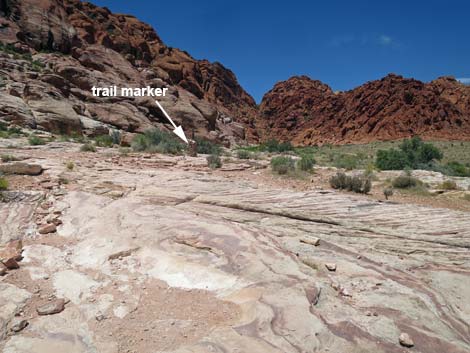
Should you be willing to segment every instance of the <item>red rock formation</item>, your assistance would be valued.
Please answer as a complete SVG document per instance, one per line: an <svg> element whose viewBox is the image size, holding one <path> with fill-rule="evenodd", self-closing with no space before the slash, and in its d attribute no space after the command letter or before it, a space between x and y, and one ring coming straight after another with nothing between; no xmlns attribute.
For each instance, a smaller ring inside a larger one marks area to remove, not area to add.
<svg viewBox="0 0 470 353"><path fill-rule="evenodd" d="M46 66L37 73L31 73L33 66L12 55L4 55L0 68L8 74L6 92L0 92L8 106L2 110L4 120L63 133L80 130L80 125L86 133L92 125L94 131L103 131L103 126L97 126L93 120L112 128L130 132L139 132L164 122L161 112L145 100L119 99L101 99L90 95L90 87L111 85L130 86L170 86L170 94L165 105L178 121L184 124L188 131L214 139L225 141L253 136L254 119L257 113L255 101L239 85L234 74L220 64L192 58L187 52L165 46L152 27L131 16L111 13L108 9L77 0L11 0L0 2L0 42L13 44L17 49L33 55L33 59ZM22 112L27 112L30 107L30 116L16 114L13 105L22 105ZM13 93L21 100L14 100L4 95ZM230 117L230 124L223 124L223 117ZM19 62L23 67L21 72L16 70Z"/></svg>
<svg viewBox="0 0 470 353"><path fill-rule="evenodd" d="M451 78L440 78L430 83L425 83L391 74L382 79L369 82L350 91L335 94L328 86L304 76L292 78L277 84L262 99L260 126L265 126L267 133L265 138L270 137L292 141L297 144L338 143L355 143L404 138L416 135L431 139L453 139L470 140L470 88Z"/></svg>

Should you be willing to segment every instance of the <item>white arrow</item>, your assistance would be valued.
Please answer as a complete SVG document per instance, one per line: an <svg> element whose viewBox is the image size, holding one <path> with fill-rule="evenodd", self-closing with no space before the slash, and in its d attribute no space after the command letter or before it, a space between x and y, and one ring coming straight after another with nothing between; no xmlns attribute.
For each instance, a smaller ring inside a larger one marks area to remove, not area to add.
<svg viewBox="0 0 470 353"><path fill-rule="evenodd" d="M173 132L186 143L189 144L189 143L181 126L179 126L177 127L176 125L166 112L159 102L157 101L155 101L158 106L161 110L165 116L170 122L174 128Z"/></svg>

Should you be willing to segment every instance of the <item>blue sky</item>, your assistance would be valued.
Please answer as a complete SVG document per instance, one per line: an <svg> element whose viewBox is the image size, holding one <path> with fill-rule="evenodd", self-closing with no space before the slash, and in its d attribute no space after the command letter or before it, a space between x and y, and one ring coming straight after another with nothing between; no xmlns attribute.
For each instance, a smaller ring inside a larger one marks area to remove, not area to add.
<svg viewBox="0 0 470 353"><path fill-rule="evenodd" d="M99 6L106 6L114 12L129 13L152 25L167 45L186 50L195 58L221 62L236 74L241 85L258 101L275 83L291 76L304 74L327 83L335 90L346 90L351 89L367 81L380 78L391 72L426 81L445 75L470 79L470 0L435 0L341 1L337 0L321 1L294 0L286 1L245 0L229 1L211 0L143 1L90 0Z"/></svg>

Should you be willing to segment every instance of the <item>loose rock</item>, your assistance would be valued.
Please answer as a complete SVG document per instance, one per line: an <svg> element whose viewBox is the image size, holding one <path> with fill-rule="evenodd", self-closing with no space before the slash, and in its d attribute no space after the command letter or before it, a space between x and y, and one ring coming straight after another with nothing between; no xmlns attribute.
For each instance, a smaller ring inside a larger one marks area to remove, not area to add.
<svg viewBox="0 0 470 353"><path fill-rule="evenodd" d="M19 332L23 330L28 324L28 321L24 319L14 319L12 324L11 327L11 331L15 332Z"/></svg>
<svg viewBox="0 0 470 353"><path fill-rule="evenodd" d="M59 313L63 311L65 307L65 300L63 299L57 299L41 306L36 309L38 314L41 315L50 315Z"/></svg>
<svg viewBox="0 0 470 353"><path fill-rule="evenodd" d="M318 246L320 243L320 239L316 237L302 237L300 240L301 243L310 244L308 245Z"/></svg>
<svg viewBox="0 0 470 353"><path fill-rule="evenodd" d="M30 175L32 175L32 176L41 174L43 170L42 166L35 164L30 164L22 162L10 162L12 163L7 163L0 165L0 172L6 174Z"/></svg>
<svg viewBox="0 0 470 353"><path fill-rule="evenodd" d="M402 346L407 347L413 347L414 345L414 343L410 336L406 333L401 333L399 337L399 342Z"/></svg>
<svg viewBox="0 0 470 353"><path fill-rule="evenodd" d="M51 233L56 232L56 225L54 223L50 223L40 227L38 231L39 231L40 234L47 234Z"/></svg>
<svg viewBox="0 0 470 353"><path fill-rule="evenodd" d="M334 263L326 263L325 266L328 270L332 272L336 271L337 265Z"/></svg>

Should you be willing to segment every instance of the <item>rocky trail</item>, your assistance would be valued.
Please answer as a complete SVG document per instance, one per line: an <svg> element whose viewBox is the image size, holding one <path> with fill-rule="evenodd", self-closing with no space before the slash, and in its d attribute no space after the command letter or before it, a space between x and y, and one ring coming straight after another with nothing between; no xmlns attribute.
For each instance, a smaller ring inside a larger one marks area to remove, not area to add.
<svg viewBox="0 0 470 353"><path fill-rule="evenodd" d="M207 168L204 157L175 157L140 154L122 155L111 149L99 149L98 153L81 153L76 143L51 143L46 146L0 151L27 158L23 162L42 166L43 172L36 176L12 176L11 187L0 204L0 226L3 260L11 259L0 282L1 349L7 353L236 352L297 352L468 352L470 348L470 286L470 219L468 213L446 209L377 201L327 190L298 191L268 188L253 181L224 177L223 172L214 173ZM74 168L65 167L72 160Z"/></svg>

